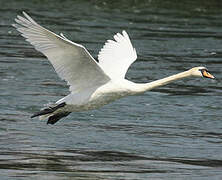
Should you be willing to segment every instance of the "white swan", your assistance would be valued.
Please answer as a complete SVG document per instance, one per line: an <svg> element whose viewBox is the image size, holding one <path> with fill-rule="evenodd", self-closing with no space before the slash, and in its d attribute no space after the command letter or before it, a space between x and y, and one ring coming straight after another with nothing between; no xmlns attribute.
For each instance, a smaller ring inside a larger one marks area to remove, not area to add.
<svg viewBox="0 0 222 180"><path fill-rule="evenodd" d="M33 117L40 116L40 119L48 118L47 124L54 124L61 118L66 116L72 112L88 110L98 108L115 100L128 95L133 95L147 91L157 87L165 85L173 81L192 76L195 77L199 77L214 78L207 70L205 67L195 67L187 71L152 82L148 83L136 83L129 81L124 78L129 66L136 60L137 56L136 51L133 47L126 31L123 31L122 34L118 33L114 36L114 40L108 40L99 53L98 58L99 62L96 61L82 45L73 42L69 40L62 34L60 36L44 28L35 22L30 16L23 12L24 17L18 15L16 19L15 18L16 24L12 24L36 49L44 54L52 64L55 70L62 79L66 80L70 88L71 93L65 97L59 100L52 106L46 108L32 116Z"/></svg>

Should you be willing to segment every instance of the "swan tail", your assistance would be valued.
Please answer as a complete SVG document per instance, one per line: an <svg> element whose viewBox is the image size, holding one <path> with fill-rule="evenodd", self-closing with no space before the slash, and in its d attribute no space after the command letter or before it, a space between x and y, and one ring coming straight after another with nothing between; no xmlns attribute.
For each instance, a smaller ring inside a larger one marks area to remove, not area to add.
<svg viewBox="0 0 222 180"><path fill-rule="evenodd" d="M69 112L61 110L61 108L62 108L67 104L64 102L62 103L54 106L50 106L46 108L45 108L38 112L32 115L31 118L33 118L39 116L40 121L41 120L48 119L47 124L54 124L59 120L64 117L68 116L71 112Z"/></svg>

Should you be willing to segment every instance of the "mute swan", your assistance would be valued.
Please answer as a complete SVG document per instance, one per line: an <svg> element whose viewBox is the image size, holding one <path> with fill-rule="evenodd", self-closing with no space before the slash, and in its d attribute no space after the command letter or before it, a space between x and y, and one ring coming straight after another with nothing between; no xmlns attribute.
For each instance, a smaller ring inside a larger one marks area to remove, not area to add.
<svg viewBox="0 0 222 180"><path fill-rule="evenodd" d="M48 107L30 117L32 118L38 116L42 119L48 118L47 124L54 124L60 119L70 114L71 112L84 111L98 108L115 100L128 95L133 95L147 91L157 87L165 85L173 81L192 76L193 77L204 77L213 79L214 77L209 73L205 67L196 67L181 73L148 83L135 83L125 79L125 75L129 67L137 58L137 54L131 43L130 39L126 31L122 31L122 34L118 33L114 36L114 40L108 40L99 53L98 58L99 63L91 56L85 47L69 40L62 34L58 35L46 29L38 24L27 14L23 12L24 17L18 15L13 25L21 34L29 42L39 51L45 55L51 63L58 74L62 79L66 80L70 88L71 93L58 101L53 105Z"/></svg>

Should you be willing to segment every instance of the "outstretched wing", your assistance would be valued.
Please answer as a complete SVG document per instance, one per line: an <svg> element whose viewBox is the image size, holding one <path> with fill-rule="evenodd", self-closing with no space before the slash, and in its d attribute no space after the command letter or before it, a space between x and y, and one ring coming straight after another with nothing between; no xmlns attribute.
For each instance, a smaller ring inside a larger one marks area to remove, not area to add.
<svg viewBox="0 0 222 180"><path fill-rule="evenodd" d="M35 22L30 16L23 12L24 17L18 16L15 20L17 24L12 24L26 39L29 42L35 47L35 49L43 53L48 59L52 64L55 70L61 78L67 81L70 86L70 91L78 92L87 88L99 86L109 81L110 79L103 71L95 60L83 46L73 42L69 40L63 36L56 35L56 34L44 28Z"/></svg>
<svg viewBox="0 0 222 180"><path fill-rule="evenodd" d="M127 71L129 67L137 58L137 54L135 49L132 45L129 37L125 30L124 32L123 30L122 34L118 33L114 36L114 40L108 40L105 44L104 46L99 53L98 57L99 63L101 67L107 75L113 79L119 79L124 78Z"/></svg>

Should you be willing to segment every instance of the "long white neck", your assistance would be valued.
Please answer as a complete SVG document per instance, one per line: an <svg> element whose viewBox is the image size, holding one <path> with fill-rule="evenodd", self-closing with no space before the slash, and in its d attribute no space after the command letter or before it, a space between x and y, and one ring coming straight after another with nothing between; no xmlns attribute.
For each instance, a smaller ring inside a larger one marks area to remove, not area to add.
<svg viewBox="0 0 222 180"><path fill-rule="evenodd" d="M162 79L158 80L148 83L141 84L137 84L137 88L135 88L135 90L137 93L141 93L152 89L154 88L168 84L174 81L182 79L187 77L192 76L192 72L189 70L187 71L173 75Z"/></svg>

